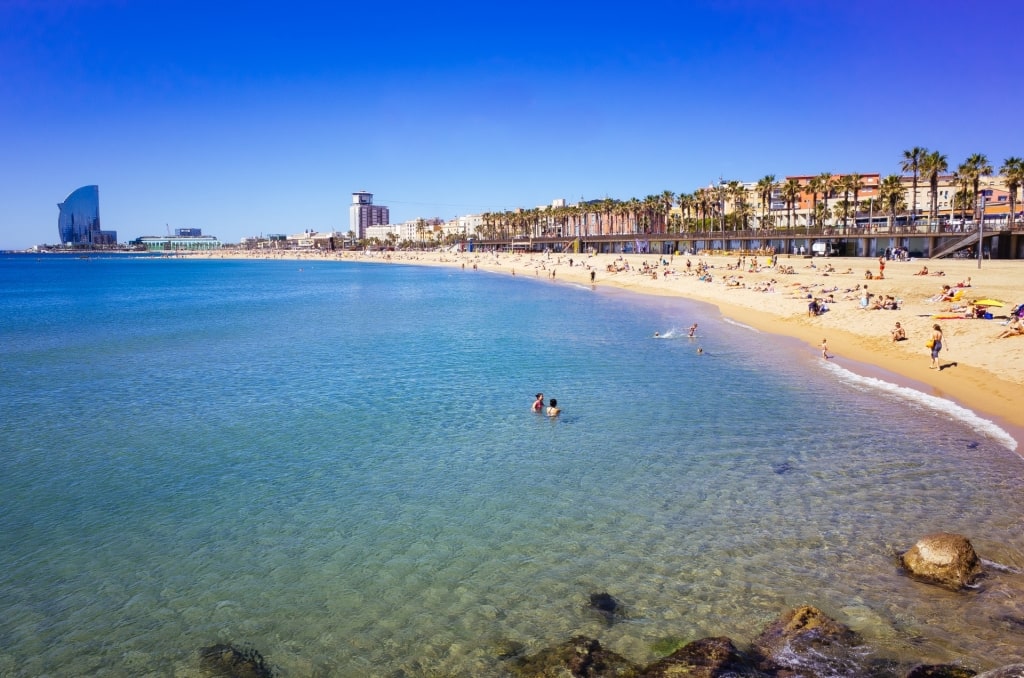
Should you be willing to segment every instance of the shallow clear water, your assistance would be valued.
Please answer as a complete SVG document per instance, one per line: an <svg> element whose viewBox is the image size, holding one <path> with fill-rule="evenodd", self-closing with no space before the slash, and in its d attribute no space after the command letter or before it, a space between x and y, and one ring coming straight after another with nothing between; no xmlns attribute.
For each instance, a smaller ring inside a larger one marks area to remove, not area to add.
<svg viewBox="0 0 1024 678"><path fill-rule="evenodd" d="M637 662L652 662L658 639L728 635L745 644L784 609L807 602L859 630L882 656L987 667L1020 660L1023 574L994 573L977 593L953 595L901 577L893 555L932 530L963 532L985 559L1024 569L1022 462L997 429L825 364L814 349L724 321L708 306L473 271L309 261L186 261L146 258L93 259L0 257L0 490L0 592L0 675L194 675L197 648L223 641L255 646L287 676L504 675L493 648L503 638L521 642L532 652L582 632ZM608 591L626 604L627 619L610 627L585 607L595 591ZM535 391L558 398L565 412L556 422L528 412ZM697 321L701 339L652 339Z"/></svg>

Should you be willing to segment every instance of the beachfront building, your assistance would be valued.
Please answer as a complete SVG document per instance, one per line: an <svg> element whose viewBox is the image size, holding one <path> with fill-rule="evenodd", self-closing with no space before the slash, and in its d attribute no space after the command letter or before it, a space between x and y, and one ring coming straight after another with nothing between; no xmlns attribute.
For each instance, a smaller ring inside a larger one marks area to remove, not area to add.
<svg viewBox="0 0 1024 678"><path fill-rule="evenodd" d="M352 202L350 206L350 230L354 233L357 240L361 240L367 237L366 232L367 227L388 224L390 219L389 214L389 207L373 204L373 194L365 191L352 192Z"/></svg>
<svg viewBox="0 0 1024 678"><path fill-rule="evenodd" d="M362 239L366 241L375 241L379 244L402 245L416 244L420 245L435 244L448 238L451 232L463 228L460 224L475 223L472 216L457 218L451 222L445 222L436 217L430 218L418 218L395 224L387 224L368 226ZM469 234L473 232L470 226Z"/></svg>
<svg viewBox="0 0 1024 678"><path fill-rule="evenodd" d="M181 228L175 230L174 235L160 236L142 236L130 243L147 251L160 252L193 251L200 251L220 249L222 244L217 237L208 235L204 236L200 228Z"/></svg>
<svg viewBox="0 0 1024 678"><path fill-rule="evenodd" d="M266 236L252 236L244 238L240 241L240 246L248 250L259 249L261 250L272 249L278 250L287 248L287 236L284 234L269 234Z"/></svg>
<svg viewBox="0 0 1024 678"><path fill-rule="evenodd" d="M786 176L777 201L773 193L772 210L776 215L776 221L806 228L843 224L844 218L848 225L858 220L867 223L873 221L876 215L883 219L881 203L877 205L882 177L878 174L837 174L825 173L820 175L802 175ZM799 185L799 192L787 200L784 185L791 180Z"/></svg>
<svg viewBox="0 0 1024 678"><path fill-rule="evenodd" d="M117 244L117 231L103 231L100 227L98 185L82 186L70 194L63 202L59 203L58 229L62 246L112 246Z"/></svg>
<svg viewBox="0 0 1024 678"><path fill-rule="evenodd" d="M327 251L333 251L351 244L344 234L337 231L319 232L312 229L306 229L301 233L288 235L285 241L287 248L305 250L315 249Z"/></svg>

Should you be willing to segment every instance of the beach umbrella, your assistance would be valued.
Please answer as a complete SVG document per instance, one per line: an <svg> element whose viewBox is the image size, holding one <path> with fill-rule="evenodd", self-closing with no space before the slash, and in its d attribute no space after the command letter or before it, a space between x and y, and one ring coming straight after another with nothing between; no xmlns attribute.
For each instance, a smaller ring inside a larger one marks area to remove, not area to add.
<svg viewBox="0 0 1024 678"><path fill-rule="evenodd" d="M980 306L1003 307L1005 305L1004 302L992 299L982 299L974 302L975 305Z"/></svg>

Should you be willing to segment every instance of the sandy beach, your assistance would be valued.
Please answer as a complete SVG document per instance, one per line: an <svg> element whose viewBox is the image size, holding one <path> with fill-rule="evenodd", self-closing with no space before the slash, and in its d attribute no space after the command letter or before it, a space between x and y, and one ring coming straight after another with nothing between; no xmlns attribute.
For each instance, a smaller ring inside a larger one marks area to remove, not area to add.
<svg viewBox="0 0 1024 678"><path fill-rule="evenodd" d="M639 293L679 296L715 305L724 316L763 331L797 338L806 344L806 350L820 354L821 341L826 338L831 359L855 372L892 381L956 402L994 420L1024 444L1024 335L999 338L1011 309L1024 301L1024 262L1001 260L956 260L886 261L881 280L878 259L780 257L775 268L763 257L720 256L454 252L330 253L220 251L188 255L213 258L271 258L303 260L334 259L382 263L445 266L543 278L554 282L616 287ZM930 369L930 350L924 346L935 323L941 325L945 344L940 356L941 369ZM1002 301L1006 306L989 308L993 319L964 318L975 309L971 301L990 299ZM814 299L824 299L828 310L816 316L808 313L808 303ZM938 300L945 284L961 294L956 302ZM869 309L878 300L884 302L888 296L898 301L899 309ZM897 321L905 328L907 340L893 342L891 332ZM861 308L865 284L870 295L868 309ZM697 275L703 266L711 277ZM680 319L680 326L689 325L689 319Z"/></svg>

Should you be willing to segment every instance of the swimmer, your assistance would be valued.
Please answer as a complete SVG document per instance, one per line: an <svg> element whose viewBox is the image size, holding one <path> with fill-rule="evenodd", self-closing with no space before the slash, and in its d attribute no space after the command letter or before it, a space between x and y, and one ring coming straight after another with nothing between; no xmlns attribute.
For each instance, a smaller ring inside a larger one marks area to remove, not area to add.
<svg viewBox="0 0 1024 678"><path fill-rule="evenodd" d="M694 323L689 329L688 332L688 336L690 337L694 337L698 327L698 323Z"/></svg>
<svg viewBox="0 0 1024 678"><path fill-rule="evenodd" d="M697 352L698 355L703 355L704 352L703 351L702 347L698 347Z"/></svg>
<svg viewBox="0 0 1024 678"><path fill-rule="evenodd" d="M653 338L660 338L660 333L656 331L653 336L655 337Z"/></svg>
<svg viewBox="0 0 1024 678"><path fill-rule="evenodd" d="M541 412L544 406L544 397L543 393L537 393L535 402L532 405L532 412Z"/></svg>
<svg viewBox="0 0 1024 678"><path fill-rule="evenodd" d="M547 416L551 417L555 417L559 415L561 411L557 406L557 400L553 398L549 400L549 406L546 412Z"/></svg>

